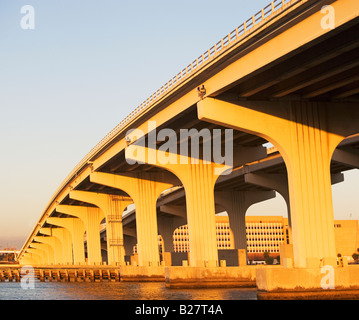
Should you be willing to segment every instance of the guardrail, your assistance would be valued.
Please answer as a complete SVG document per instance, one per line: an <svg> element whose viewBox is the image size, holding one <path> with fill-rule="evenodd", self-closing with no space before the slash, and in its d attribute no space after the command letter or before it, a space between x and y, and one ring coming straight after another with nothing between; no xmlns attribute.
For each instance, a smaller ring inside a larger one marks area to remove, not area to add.
<svg viewBox="0 0 359 320"><path fill-rule="evenodd" d="M279 10L299 2L303 0L275 0L260 11L255 14L215 44L195 60L193 61L172 78L168 81L136 108L100 141L82 160L74 170L84 164L103 146L120 132L122 128L147 108L151 106L155 102L166 93L178 86L181 83L191 74L204 66L220 53L227 49L232 45L236 43L245 36L254 31L258 27L260 23L267 19L273 18L277 14Z"/></svg>
<svg viewBox="0 0 359 320"><path fill-rule="evenodd" d="M49 205L53 202L57 195L79 171L98 151L119 134L126 125L136 117L150 107L162 97L170 92L178 86L192 74L204 67L216 57L224 52L261 26L263 22L273 19L280 12L286 8L305 0L275 0L244 22L238 27L228 34L200 56L188 65L168 81L155 92L136 108L112 130L80 161L63 182L56 191L54 195L50 200Z"/></svg>
<svg viewBox="0 0 359 320"><path fill-rule="evenodd" d="M195 71L204 66L220 53L227 49L232 45L236 43L245 36L254 31L259 24L265 20L272 18L277 14L279 10L297 3L304 0L275 0L260 11L255 14L219 41L195 60L183 69L176 75L168 81L136 108L100 141L79 163L73 170L69 176L69 177L76 173L79 168L89 161L93 155L120 132L122 128L137 116L143 111L148 108L161 97L176 87L191 74Z"/></svg>

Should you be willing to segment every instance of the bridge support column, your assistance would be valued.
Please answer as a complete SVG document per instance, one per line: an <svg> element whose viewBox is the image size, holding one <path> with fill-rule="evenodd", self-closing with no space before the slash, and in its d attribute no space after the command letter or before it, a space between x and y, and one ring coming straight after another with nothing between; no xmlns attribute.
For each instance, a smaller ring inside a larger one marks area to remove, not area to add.
<svg viewBox="0 0 359 320"><path fill-rule="evenodd" d="M173 173L180 181L184 187L186 195L186 203L190 250L190 266L197 267L214 267L218 266L218 256L216 234L215 212L214 189L215 184L219 176L225 172L233 168L227 164L219 164L201 159L197 157L192 159L186 155L182 154L171 154L162 150L156 150L139 145L131 144L126 151L126 159L132 161L138 161L141 163L149 163ZM232 164L240 165L251 161L258 160L266 156L265 150L262 146L257 148L239 148L234 151L233 160Z"/></svg>
<svg viewBox="0 0 359 320"><path fill-rule="evenodd" d="M120 264L120 265L124 264L124 258L125 254L124 247L123 238L122 215L125 208L133 202L130 198L121 196L82 191L74 190L70 192L70 198L75 200L82 201L95 205L101 209L106 219L107 252L108 256L108 264L113 265Z"/></svg>
<svg viewBox="0 0 359 320"><path fill-rule="evenodd" d="M235 249L244 249L247 255L246 227L245 219L245 215L249 207L254 204L271 199L275 197L275 191L215 191L215 199L216 203L226 210L229 218L230 227L233 233L234 239L234 243Z"/></svg>
<svg viewBox="0 0 359 320"><path fill-rule="evenodd" d="M36 253L36 249L32 249L31 248L27 249L23 257L20 262L21 265L29 265L33 266L43 264L43 261L41 255L37 254Z"/></svg>
<svg viewBox="0 0 359 320"><path fill-rule="evenodd" d="M277 147L287 166L292 229L294 260L295 267L319 267L321 259L326 264L336 266L336 255L334 233L334 222L332 201L330 167L331 159L334 151L338 144L346 137L359 132L359 111L355 104L294 101L264 102L255 101L229 102L211 98L206 98L197 104L199 119L261 136Z"/></svg>
<svg viewBox="0 0 359 320"><path fill-rule="evenodd" d="M73 259L73 264L76 265L85 264L84 236L85 230L85 226L83 222L78 218L65 218L51 217L47 219L47 223L67 229L70 232L72 241Z"/></svg>
<svg viewBox="0 0 359 320"><path fill-rule="evenodd" d="M125 255L131 258L131 257L133 254L133 249L137 242L136 235L130 235L126 234L126 232L124 229L124 243Z"/></svg>
<svg viewBox="0 0 359 320"><path fill-rule="evenodd" d="M286 174L272 174L268 173L264 174L253 173L249 173L244 175L244 181L251 184L267 188L271 188L281 194L285 201L287 206L288 222L289 226L288 230L289 234L289 243L284 243L280 245L280 258L281 264L285 266L289 266L293 265L293 252L292 239L291 224L290 205L288 183L288 179Z"/></svg>
<svg viewBox="0 0 359 320"><path fill-rule="evenodd" d="M218 266L218 257L216 233L215 213L214 190L214 186L218 176L214 176L214 165L205 165L189 164L187 169L182 167L176 174L183 182L186 194L187 215L189 238L190 256L189 260L190 266L205 267L214 267Z"/></svg>
<svg viewBox="0 0 359 320"><path fill-rule="evenodd" d="M49 236L37 236L33 239L38 242L46 244L49 246L49 250L53 253L53 261L50 261L50 264L63 264L63 254L61 244L55 237Z"/></svg>
<svg viewBox="0 0 359 320"><path fill-rule="evenodd" d="M185 206L164 205L160 207L160 212L168 214L172 214L172 216L159 216L158 221L158 227L159 233L162 237L164 242L164 246L163 251L164 256L165 266L172 266L172 261L171 256L174 251L173 242L173 234L176 228L186 224L186 211Z"/></svg>
<svg viewBox="0 0 359 320"><path fill-rule="evenodd" d="M41 258L41 263L44 265L49 265L51 264L51 260L49 256L49 246L46 244L40 243L36 243L32 242L31 244L31 248L27 250L29 251L29 252L38 254Z"/></svg>
<svg viewBox="0 0 359 320"><path fill-rule="evenodd" d="M116 175L99 172L95 172L90 175L91 182L100 184L123 190L133 199L136 207L136 225L139 266L158 266L160 263L158 245L157 216L156 204L159 195L174 185L156 181L158 175L146 173Z"/></svg>
<svg viewBox="0 0 359 320"><path fill-rule="evenodd" d="M68 264L72 264L73 262L72 244L70 232L65 228L61 227L57 227L59 228L42 228L40 229L40 233L54 238L55 240L57 251L61 252L62 258L61 262L58 263Z"/></svg>
<svg viewBox="0 0 359 320"><path fill-rule="evenodd" d="M102 263L101 249L100 238L100 224L104 217L102 211L95 207L72 206L70 205L59 205L56 207L56 211L62 213L70 215L78 218L83 221L86 231L88 262L89 265L93 265Z"/></svg>

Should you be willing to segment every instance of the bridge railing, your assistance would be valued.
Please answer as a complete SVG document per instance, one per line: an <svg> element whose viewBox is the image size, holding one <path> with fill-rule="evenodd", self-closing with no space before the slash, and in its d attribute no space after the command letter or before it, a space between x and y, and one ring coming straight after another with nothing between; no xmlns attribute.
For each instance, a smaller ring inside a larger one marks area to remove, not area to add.
<svg viewBox="0 0 359 320"><path fill-rule="evenodd" d="M285 8L293 5L304 0L275 0L260 11L255 14L219 41L195 60L193 61L168 81L136 108L111 131L87 154L73 171L74 173L88 161L95 153L120 132L122 128L137 116L144 110L150 106L166 93L173 89L189 76L191 74L207 64L220 53L227 49L232 45L236 43L247 35L252 32L264 22L273 18L281 11Z"/></svg>
<svg viewBox="0 0 359 320"><path fill-rule="evenodd" d="M54 201L58 194L69 182L88 162L91 158L122 131L126 125L136 118L136 117L155 103L162 97L178 86L192 74L205 66L218 56L247 36L266 22L274 18L285 9L304 0L275 0L260 11L255 14L215 44L209 49L188 65L168 81L142 103L127 116L98 143L76 166L59 187L49 202L48 207ZM47 211L48 206L45 211Z"/></svg>

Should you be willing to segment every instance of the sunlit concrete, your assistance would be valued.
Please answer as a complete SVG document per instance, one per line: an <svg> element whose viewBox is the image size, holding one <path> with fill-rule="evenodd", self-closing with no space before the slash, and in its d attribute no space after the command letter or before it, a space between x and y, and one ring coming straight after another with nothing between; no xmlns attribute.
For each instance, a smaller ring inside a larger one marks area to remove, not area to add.
<svg viewBox="0 0 359 320"><path fill-rule="evenodd" d="M165 267L170 274L169 279L192 279L195 284L234 278L233 269L220 266L216 244L215 215L217 205L227 209L235 236L235 248L245 250L244 235L244 216L249 205L272 198L274 190L280 193L287 203L293 243L282 250L285 259L281 267L257 269L257 286L260 291L293 290L299 286L307 290L318 290L319 268L323 264L334 268L338 287L345 288L351 286L345 276L356 286L358 282L348 267L338 268L335 246L331 184L342 181L342 171L358 167L359 152L350 137L359 133L359 119L357 77L359 42L355 31L358 27L359 5L358 0L318 0L298 1L292 0L287 3L280 1L276 11L273 1L266 9L271 13L265 17L265 9L259 12L259 20L253 15L251 29L246 23L218 43L188 67L153 95L101 141L74 169L55 192L20 252L20 261L48 265L63 263L98 265L104 263L121 265L130 277L163 278L165 268L161 264L158 247L158 234L163 236L166 252L171 252L170 239L173 228L184 221L188 224L190 247L188 262L190 267ZM167 142L153 140L153 132L168 127L177 139L182 128L202 128L223 133L233 129L233 164L217 163L199 156L196 163L192 163L180 152L165 152L159 149ZM100 225L103 219L106 223L108 262L101 260ZM334 10L334 28L323 27L324 14L321 8L329 4ZM165 198L175 198L176 192L168 192L174 187L182 187L182 194L174 201L157 206ZM263 145L268 142L272 143L280 153L277 158L272 157ZM252 166L262 165L261 161L274 163L262 172L250 171ZM135 214L122 217L123 210L132 201L135 205ZM138 254L131 256L131 267L123 264L136 242ZM149 147L138 145L140 141L155 142ZM171 158L175 163L158 161ZM66 230L65 235L55 228ZM288 277L292 280L283 285ZM232 176L225 176L231 170Z"/></svg>

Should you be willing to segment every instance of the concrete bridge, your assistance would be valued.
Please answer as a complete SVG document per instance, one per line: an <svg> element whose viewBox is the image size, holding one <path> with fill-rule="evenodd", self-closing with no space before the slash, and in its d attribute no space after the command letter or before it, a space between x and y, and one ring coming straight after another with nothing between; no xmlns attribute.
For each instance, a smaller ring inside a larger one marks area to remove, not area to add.
<svg viewBox="0 0 359 320"><path fill-rule="evenodd" d="M157 234L162 234L167 250L174 227L188 223L190 248L188 268L165 266L167 279L193 278L197 283L213 277L235 279L238 275L219 267L215 223L216 206L228 212L236 249L245 250L244 223L245 212L251 204L273 198L276 190L287 202L293 243L281 251L282 268L260 268L255 272L259 291L323 289L321 267L333 266L336 277L336 288L358 288L359 280L348 268L337 268L331 184L342 181L342 172L359 166L358 140L359 128L359 50L358 24L359 4L357 0L275 0L234 30L172 78L137 108L104 138L73 170L55 192L21 250L19 257L21 264L42 265L60 264L73 265L97 265L102 263L99 225L106 219L106 230L108 265L124 264L125 249L137 244L139 268L158 268L160 264ZM133 213L122 217L122 213L131 204L136 205ZM265 146L269 143L275 146L274 153ZM84 234L86 234L87 258L84 249ZM212 274L201 270L213 270Z"/></svg>
<svg viewBox="0 0 359 320"><path fill-rule="evenodd" d="M256 161L234 169L230 175L224 175L219 177L216 183L214 194L215 194L215 210L216 214L225 211L229 214L231 228L234 236L236 249L246 250L247 246L246 241L245 217L247 209L253 204L271 199L276 197L276 191L282 196L287 204L290 217L289 195L288 191L286 167L283 159L276 148L271 148L267 150L267 157L261 160ZM158 234L161 235L164 242L164 252L173 253L173 233L179 226L187 224L185 190L180 186L169 190L161 194L156 203L157 213ZM343 149L349 147L354 150L359 143L359 136L355 136L351 138L344 140L338 147L332 159L331 168L331 183L334 184L344 181L344 177L343 172L352 169L355 164L351 162L348 156L340 157L340 153ZM122 220L126 256L130 256L136 243L136 223L135 208L124 213ZM105 229L101 233L101 242L103 246L103 250L107 251L106 242L107 237ZM234 194L243 199L235 205L227 198Z"/></svg>

